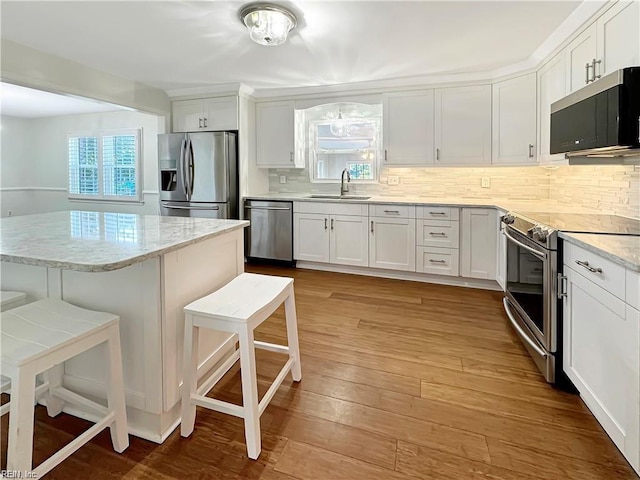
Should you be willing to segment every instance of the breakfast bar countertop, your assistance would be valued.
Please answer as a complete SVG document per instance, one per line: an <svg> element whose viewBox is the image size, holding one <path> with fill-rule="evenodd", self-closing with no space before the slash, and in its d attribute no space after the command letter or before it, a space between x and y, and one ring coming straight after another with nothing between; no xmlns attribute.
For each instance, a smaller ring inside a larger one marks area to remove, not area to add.
<svg viewBox="0 0 640 480"><path fill-rule="evenodd" d="M116 270L210 238L248 226L248 221L119 213L78 211L62 211L40 214L0 218L0 261L88 272L99 272Z"/></svg>

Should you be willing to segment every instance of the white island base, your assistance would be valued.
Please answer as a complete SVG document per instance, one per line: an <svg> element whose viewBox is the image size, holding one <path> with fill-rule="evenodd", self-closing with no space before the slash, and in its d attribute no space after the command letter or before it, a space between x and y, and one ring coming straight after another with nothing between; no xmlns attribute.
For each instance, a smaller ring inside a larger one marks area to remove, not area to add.
<svg viewBox="0 0 640 480"><path fill-rule="evenodd" d="M180 398L183 327L184 323L183 306L219 288L244 271L243 227L231 231L178 248L111 271L91 272L2 261L1 289L27 292L27 302L47 297L60 298L79 307L114 313L120 316L120 330L129 431L133 435L161 444L180 422ZM63 374L63 383L67 388L106 404L105 369L105 352L98 351L102 345L67 362L58 371ZM219 332L204 331L200 335L200 377L236 348L233 336ZM94 421L98 419L66 406L63 411Z"/></svg>

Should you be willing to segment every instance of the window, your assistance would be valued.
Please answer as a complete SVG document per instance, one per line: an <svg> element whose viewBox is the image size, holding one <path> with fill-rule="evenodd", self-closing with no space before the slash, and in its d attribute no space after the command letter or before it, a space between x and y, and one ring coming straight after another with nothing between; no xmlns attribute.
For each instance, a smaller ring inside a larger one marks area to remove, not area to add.
<svg viewBox="0 0 640 480"><path fill-rule="evenodd" d="M95 200L141 201L140 130L135 129L75 133L68 135L68 178L69 182L68 191L69 198Z"/></svg>
<svg viewBox="0 0 640 480"><path fill-rule="evenodd" d="M382 106L356 103L335 103L316 106L308 109L296 112L296 128L303 130L306 134L297 136L298 141L303 141L309 161L310 178L312 182L339 182L344 168L349 171L352 182L369 182L376 181L382 134Z"/></svg>

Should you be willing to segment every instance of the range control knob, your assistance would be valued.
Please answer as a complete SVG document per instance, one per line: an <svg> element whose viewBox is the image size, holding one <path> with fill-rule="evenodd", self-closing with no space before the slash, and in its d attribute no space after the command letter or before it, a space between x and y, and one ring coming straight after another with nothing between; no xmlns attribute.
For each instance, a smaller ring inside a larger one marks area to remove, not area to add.
<svg viewBox="0 0 640 480"><path fill-rule="evenodd" d="M514 223L515 221L515 216L512 214L507 214L502 217L502 222L508 225L510 225Z"/></svg>
<svg viewBox="0 0 640 480"><path fill-rule="evenodd" d="M541 242L546 242L546 241L548 237L548 230L543 227L539 225L537 225L533 227L532 231L533 235L532 235L534 240Z"/></svg>

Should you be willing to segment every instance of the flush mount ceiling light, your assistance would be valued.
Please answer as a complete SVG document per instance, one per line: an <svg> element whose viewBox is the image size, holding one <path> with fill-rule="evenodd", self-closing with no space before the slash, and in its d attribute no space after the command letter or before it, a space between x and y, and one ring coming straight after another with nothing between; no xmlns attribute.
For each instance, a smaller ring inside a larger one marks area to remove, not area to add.
<svg viewBox="0 0 640 480"><path fill-rule="evenodd" d="M240 18L249 31L250 37L253 41L261 45L270 46L275 46L283 44L286 41L288 33L296 27L297 23L296 17L289 10L277 5L262 3L256 3L245 6L240 12Z"/></svg>

